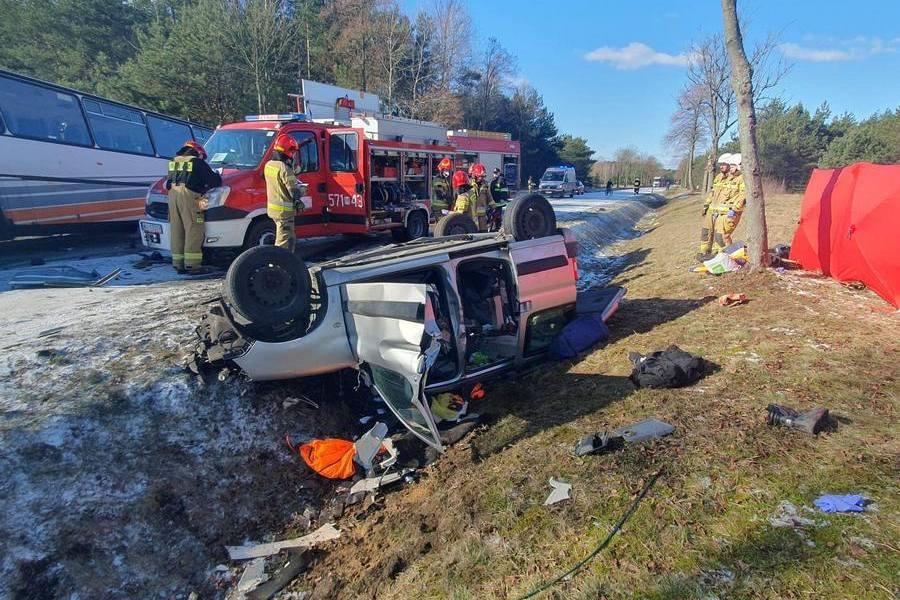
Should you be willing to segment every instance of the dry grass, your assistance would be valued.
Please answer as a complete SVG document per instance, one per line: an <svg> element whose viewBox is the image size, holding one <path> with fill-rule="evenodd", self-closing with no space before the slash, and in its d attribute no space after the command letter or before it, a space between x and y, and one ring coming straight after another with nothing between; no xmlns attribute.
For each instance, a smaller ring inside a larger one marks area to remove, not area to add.
<svg viewBox="0 0 900 600"><path fill-rule="evenodd" d="M512 381L492 384L488 400L474 410L495 416L487 425L452 449L413 486L387 496L384 508L346 515L340 524L346 533L335 548L320 556L296 589L313 589L315 597L442 598L516 598L583 557L601 540L651 472L664 467L665 474L614 543L587 568L543 597L562 598L800 598L894 598L898 588L898 480L897 403L898 315L883 312L884 303L870 293L848 291L832 281L796 274L736 274L717 278L690 273L699 227L699 199L675 200L661 210L651 231L621 247L641 262L630 264L617 279L629 288L629 298L610 324L614 336L610 343L575 362L552 365ZM690 387L676 390L635 390L628 380L628 352L658 349L673 343L715 362L722 369ZM823 525L802 531L772 528L767 520L783 499L803 507L824 492L860 492L875 500L876 508L858 516L815 516ZM570 451L580 435L636 421L652 415L677 425L674 436L607 455L574 459ZM822 403L842 419L837 431L813 437L764 425L765 406L774 401L804 409ZM799 207L799 196L779 196L769 201L770 243L790 242ZM566 478L573 484L573 500L550 507L542 506L551 476ZM739 291L749 295L750 304L725 310L711 300L720 294Z"/></svg>

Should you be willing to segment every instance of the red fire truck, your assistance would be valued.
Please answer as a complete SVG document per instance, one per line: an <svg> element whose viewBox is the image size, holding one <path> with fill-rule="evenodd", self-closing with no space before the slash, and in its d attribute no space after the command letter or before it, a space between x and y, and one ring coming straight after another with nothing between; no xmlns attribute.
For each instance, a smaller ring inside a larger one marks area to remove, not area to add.
<svg viewBox="0 0 900 600"><path fill-rule="evenodd" d="M350 118L350 126L316 123L299 113L250 116L243 122L220 126L205 145L211 166L222 173L223 186L208 193L205 247L211 249L238 249L273 242L275 225L266 217L266 191L263 168L271 153L271 143L278 133L288 133L300 143L299 161L295 168L299 179L308 185L308 195L302 199L307 208L296 215L297 236L305 237L390 231L397 240L404 241L428 235L431 180L438 163L444 157L453 157L456 151L446 143L446 129L437 124L397 117L360 115ZM163 178L150 188L146 198L146 218L140 221L140 232L146 247L169 250L168 207Z"/></svg>

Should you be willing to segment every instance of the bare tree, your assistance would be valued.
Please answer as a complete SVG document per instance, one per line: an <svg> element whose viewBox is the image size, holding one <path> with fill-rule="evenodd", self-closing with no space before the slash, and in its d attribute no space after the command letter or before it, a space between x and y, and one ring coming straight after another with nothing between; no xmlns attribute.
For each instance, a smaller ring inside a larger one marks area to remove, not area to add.
<svg viewBox="0 0 900 600"><path fill-rule="evenodd" d="M287 2L283 0L223 0L223 10L229 14L230 31L225 37L233 42L233 49L242 62L238 67L248 73L252 79L256 93L257 107L260 113L265 112L267 104L266 89L273 78L283 71L281 64L287 59L289 51L295 40L295 25L287 13Z"/></svg>
<svg viewBox="0 0 900 600"><path fill-rule="evenodd" d="M438 79L438 86L444 90L449 90L453 84L461 65L465 65L470 56L471 51L472 25L470 15L461 0L434 0L431 13L432 18L435 25L435 50Z"/></svg>
<svg viewBox="0 0 900 600"><path fill-rule="evenodd" d="M502 87L516 71L515 60L502 46L496 38L490 37L483 55L483 60L479 70L480 78L477 85L478 129L486 129L486 123L493 121L495 102L496 98L502 94Z"/></svg>
<svg viewBox="0 0 900 600"><path fill-rule="evenodd" d="M698 145L704 140L706 131L703 126L703 102L704 98L703 89L692 84L683 89L678 98L676 112L671 116L670 128L663 141L678 152L682 152L686 154L684 161L685 165L684 181L689 190L694 190L693 175L693 163Z"/></svg>
<svg viewBox="0 0 900 600"><path fill-rule="evenodd" d="M417 16L410 38L408 77L409 81L407 113L412 117L419 118L423 115L422 98L434 82L433 53L434 48L435 28L434 21L426 12L420 12Z"/></svg>
<svg viewBox="0 0 900 600"><path fill-rule="evenodd" d="M381 87L384 91L384 98L388 112L394 112L397 104L395 95L409 49L410 27L408 18L401 12L399 7L395 2L391 1L384 10L378 13L377 36L380 42L377 53L381 70Z"/></svg>
<svg viewBox="0 0 900 600"><path fill-rule="evenodd" d="M749 192L746 206L749 218L748 229L748 257L752 268L768 267L768 245L764 195L763 191L756 134L756 118L754 100L754 87L753 66L745 53L741 31L737 15L736 0L721 0L726 40L729 58L733 66L732 85L737 102L739 117L739 128L743 170L743 176Z"/></svg>
<svg viewBox="0 0 900 600"><path fill-rule="evenodd" d="M707 191L711 185L713 168L719 153L719 146L722 139L736 123L737 115L735 95L731 85L731 65L723 36L715 34L693 45L690 52L691 58L688 70L688 78L691 84L702 90L704 122L711 141L711 149L704 186ZM749 60L754 72L754 92L756 101L763 99L766 92L778 85L791 67L773 53L777 47L777 38L771 34L764 41L754 48Z"/></svg>

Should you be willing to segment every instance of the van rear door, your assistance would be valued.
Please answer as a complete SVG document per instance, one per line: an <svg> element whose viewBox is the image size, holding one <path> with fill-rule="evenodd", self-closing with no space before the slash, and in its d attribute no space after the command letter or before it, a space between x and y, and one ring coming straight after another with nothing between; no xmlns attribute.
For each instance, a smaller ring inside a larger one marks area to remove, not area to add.
<svg viewBox="0 0 900 600"><path fill-rule="evenodd" d="M424 392L428 373L440 351L440 330L434 319L434 311L428 296L429 286L425 284L385 283L350 283L343 286L345 320L348 325L350 342L362 369L369 377L376 391L399 420L415 435L439 451L443 450L438 431Z"/></svg>

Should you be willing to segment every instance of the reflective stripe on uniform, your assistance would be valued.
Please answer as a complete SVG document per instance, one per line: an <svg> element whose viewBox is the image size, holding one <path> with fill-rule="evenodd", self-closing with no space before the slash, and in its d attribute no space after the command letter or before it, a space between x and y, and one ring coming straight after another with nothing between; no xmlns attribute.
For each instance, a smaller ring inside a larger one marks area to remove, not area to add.
<svg viewBox="0 0 900 600"><path fill-rule="evenodd" d="M184 254L173 253L172 256L173 260L183 260L185 256Z"/></svg>
<svg viewBox="0 0 900 600"><path fill-rule="evenodd" d="M203 256L203 252L197 253L190 253L186 252L183 257L187 260L202 260Z"/></svg>
<svg viewBox="0 0 900 600"><path fill-rule="evenodd" d="M296 209L293 203L289 204L285 203L276 203L271 201L267 203L267 210L271 211L280 212L289 212L293 213Z"/></svg>

